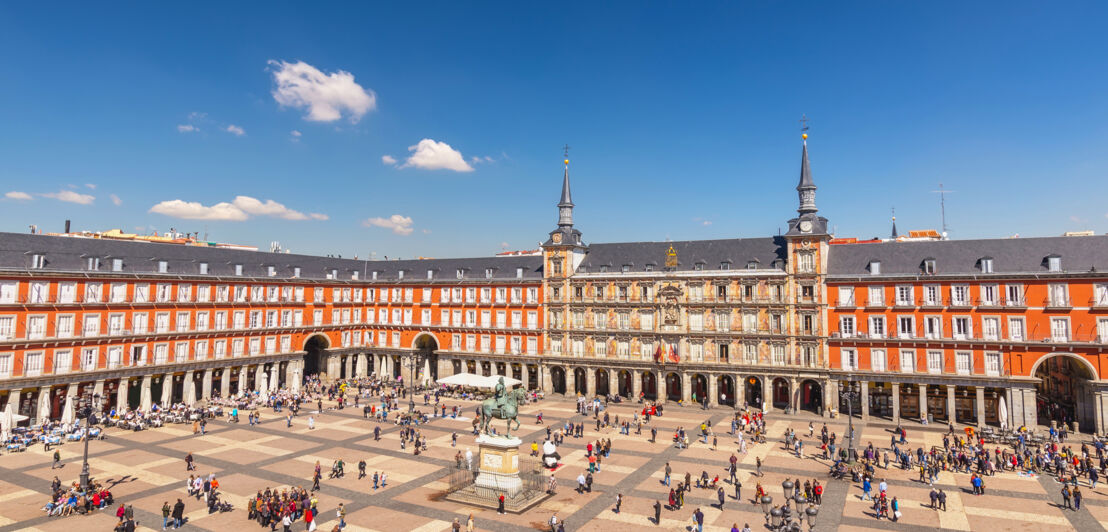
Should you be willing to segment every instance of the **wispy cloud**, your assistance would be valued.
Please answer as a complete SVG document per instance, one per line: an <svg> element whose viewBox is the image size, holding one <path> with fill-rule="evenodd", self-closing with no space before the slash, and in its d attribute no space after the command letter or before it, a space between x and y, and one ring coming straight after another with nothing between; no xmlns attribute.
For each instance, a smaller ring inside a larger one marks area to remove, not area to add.
<svg viewBox="0 0 1108 532"><path fill-rule="evenodd" d="M198 132L199 128L191 124L180 124L176 126L178 131L182 133L187 133Z"/></svg>
<svg viewBox="0 0 1108 532"><path fill-rule="evenodd" d="M387 218L379 217L370 218L363 221L362 225L368 227L377 227L389 229L394 233L399 235L406 236L410 235L414 231L412 218L398 214L394 214Z"/></svg>
<svg viewBox="0 0 1108 532"><path fill-rule="evenodd" d="M271 67L276 87L272 93L275 100L282 106L306 109L304 119L309 121L332 122L343 118L344 111L349 122L356 123L368 112L376 108L376 94L371 90L367 90L356 82L353 74L340 70L326 74L310 64L300 61L293 63L271 59L267 64Z"/></svg>
<svg viewBox="0 0 1108 532"><path fill-rule="evenodd" d="M46 193L40 194L41 196L56 199L60 201L84 205L89 205L93 203L95 199L95 197L91 195L78 193L72 190L62 190L55 193Z"/></svg>
<svg viewBox="0 0 1108 532"><path fill-rule="evenodd" d="M31 195L24 192L18 191L12 191L5 193L4 198L9 199L23 201L29 201L33 199Z"/></svg>
<svg viewBox="0 0 1108 532"><path fill-rule="evenodd" d="M97 184L87 183L84 186L87 188L94 190L97 188Z"/></svg>
<svg viewBox="0 0 1108 532"><path fill-rule="evenodd" d="M206 220L239 221L247 220L252 216L263 216L295 221L312 220L326 220L330 218L326 215L321 213L305 213L291 209L273 200L267 200L263 201L249 196L238 196L230 202L221 202L210 206L206 206L198 202L188 202L179 199L163 201L153 206L148 212L160 214L176 218Z"/></svg>
<svg viewBox="0 0 1108 532"><path fill-rule="evenodd" d="M226 132L233 134L236 136L242 136L246 134L243 128L230 123L225 129Z"/></svg>
<svg viewBox="0 0 1108 532"><path fill-rule="evenodd" d="M120 197L115 194L110 194L110 199L114 205L118 206L122 205L122 201Z"/></svg>
<svg viewBox="0 0 1108 532"><path fill-rule="evenodd" d="M412 153L400 168L406 168L411 167L429 170L447 169L457 172L471 172L475 169L467 163L461 153L453 148L447 143L425 138L415 145L408 148Z"/></svg>
<svg viewBox="0 0 1108 532"><path fill-rule="evenodd" d="M393 165L397 163L396 159L390 155L383 155L381 158L383 164L388 165Z"/></svg>

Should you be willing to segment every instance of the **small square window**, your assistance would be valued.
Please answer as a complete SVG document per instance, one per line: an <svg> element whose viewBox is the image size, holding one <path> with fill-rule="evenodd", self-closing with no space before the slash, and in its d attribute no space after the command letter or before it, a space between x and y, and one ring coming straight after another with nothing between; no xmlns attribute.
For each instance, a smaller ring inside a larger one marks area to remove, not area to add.
<svg viewBox="0 0 1108 532"><path fill-rule="evenodd" d="M621 272L624 273L628 273L630 270L630 266L628 265L622 265L621 268Z"/></svg>
<svg viewBox="0 0 1108 532"><path fill-rule="evenodd" d="M456 278L458 279L462 279L464 275L464 270L460 268L456 270Z"/></svg>
<svg viewBox="0 0 1108 532"><path fill-rule="evenodd" d="M1058 272L1062 271L1061 262L1061 257L1056 256L1052 256L1047 258L1048 270L1052 272Z"/></svg>
<svg viewBox="0 0 1108 532"><path fill-rule="evenodd" d="M371 271L371 279L373 280L377 280L378 276L378 272L377 271L373 271L372 273Z"/></svg>
<svg viewBox="0 0 1108 532"><path fill-rule="evenodd" d="M118 258L114 258L112 261L112 271L117 272L122 271L123 267L123 263L122 259Z"/></svg>
<svg viewBox="0 0 1108 532"><path fill-rule="evenodd" d="M32 257L32 269L40 269L44 268L45 264L45 256L41 254L33 254Z"/></svg>
<svg viewBox="0 0 1108 532"><path fill-rule="evenodd" d="M243 274L243 265L241 264L235 264L234 267L234 275L238 276L242 276Z"/></svg>
<svg viewBox="0 0 1108 532"><path fill-rule="evenodd" d="M748 261L745 267L749 270L753 270L757 269L757 262L755 261Z"/></svg>
<svg viewBox="0 0 1108 532"><path fill-rule="evenodd" d="M199 263L199 272L201 275L205 275L209 273L209 266L207 262L203 262Z"/></svg>
<svg viewBox="0 0 1108 532"><path fill-rule="evenodd" d="M95 271L99 270L100 263L100 259L96 257L91 257L87 259L87 270L91 271Z"/></svg>
<svg viewBox="0 0 1108 532"><path fill-rule="evenodd" d="M158 261L158 273L167 273L168 271L168 265L167 261L161 260L163 261Z"/></svg>
<svg viewBox="0 0 1108 532"><path fill-rule="evenodd" d="M294 267L293 270L293 277L295 278L299 278L301 274L301 268L299 267Z"/></svg>
<svg viewBox="0 0 1108 532"><path fill-rule="evenodd" d="M722 262L720 265L720 270L729 270L730 268L730 263L728 262Z"/></svg>
<svg viewBox="0 0 1108 532"><path fill-rule="evenodd" d="M993 259L989 258L982 258L980 262L981 266L981 273L993 273Z"/></svg>
<svg viewBox="0 0 1108 532"><path fill-rule="evenodd" d="M426 273L426 278L430 280L431 279L433 279L433 271L434 270L428 269Z"/></svg>
<svg viewBox="0 0 1108 532"><path fill-rule="evenodd" d="M493 276L493 270L492 268L488 268L486 269L485 270L485 278L492 278Z"/></svg>
<svg viewBox="0 0 1108 532"><path fill-rule="evenodd" d="M881 265L880 261L871 261L869 264L869 273L872 275L879 275L881 272Z"/></svg>
<svg viewBox="0 0 1108 532"><path fill-rule="evenodd" d="M398 270L398 279L404 279L404 270Z"/></svg>
<svg viewBox="0 0 1108 532"><path fill-rule="evenodd" d="M923 261L923 272L926 274L936 274L936 261L933 259L927 259Z"/></svg>
<svg viewBox="0 0 1108 532"><path fill-rule="evenodd" d="M694 270L697 271L702 271L703 269L704 264L702 263L698 263L694 264Z"/></svg>
<svg viewBox="0 0 1108 532"><path fill-rule="evenodd" d="M654 265L652 264L646 264L645 267L645 271L650 272L652 272L654 269Z"/></svg>
<svg viewBox="0 0 1108 532"><path fill-rule="evenodd" d="M275 266L268 266L266 267L267 273L267 275L272 277L276 275L276 270Z"/></svg>

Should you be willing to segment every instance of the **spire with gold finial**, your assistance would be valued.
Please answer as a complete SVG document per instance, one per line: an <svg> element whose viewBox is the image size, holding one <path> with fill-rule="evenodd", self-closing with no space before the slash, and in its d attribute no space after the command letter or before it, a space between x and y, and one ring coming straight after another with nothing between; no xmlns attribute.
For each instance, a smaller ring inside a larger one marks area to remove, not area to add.
<svg viewBox="0 0 1108 532"><path fill-rule="evenodd" d="M573 224L572 214L574 205L571 198L570 185L568 173L568 166L569 162L568 155L569 147L567 144L564 148L564 174L560 201L558 205L559 213L559 220L558 225L561 227L571 227Z"/></svg>
<svg viewBox="0 0 1108 532"><path fill-rule="evenodd" d="M817 187L814 184L811 175L806 142L808 136L807 132L809 128L807 116L802 114L802 119L800 120L803 146L800 179L796 188L798 192L800 204L798 211L801 215L818 212L815 203L815 192Z"/></svg>

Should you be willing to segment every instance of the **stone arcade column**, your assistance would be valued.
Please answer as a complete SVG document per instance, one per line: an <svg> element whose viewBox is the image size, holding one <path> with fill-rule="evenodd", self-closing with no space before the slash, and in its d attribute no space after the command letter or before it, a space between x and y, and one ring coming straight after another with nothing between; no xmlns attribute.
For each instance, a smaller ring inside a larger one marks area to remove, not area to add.
<svg viewBox="0 0 1108 532"><path fill-rule="evenodd" d="M567 366L565 373L565 396L576 397L576 373L575 368Z"/></svg>
<svg viewBox="0 0 1108 532"><path fill-rule="evenodd" d="M222 369L220 384L220 394L221 398L228 398L230 395L230 383L234 368L230 367L226 367Z"/></svg>
<svg viewBox="0 0 1108 532"><path fill-rule="evenodd" d="M554 393L553 392L550 367L543 363L539 368L540 375L538 384L541 390L546 394Z"/></svg>
<svg viewBox="0 0 1108 532"><path fill-rule="evenodd" d="M947 397L947 412L948 422L953 423L957 422L955 410L955 403L956 385L946 385Z"/></svg>
<svg viewBox="0 0 1108 532"><path fill-rule="evenodd" d="M34 421L37 424L41 424L45 420L50 418L51 398L50 399L51 389L49 386L39 388L39 394L37 408Z"/></svg>
<svg viewBox="0 0 1108 532"><path fill-rule="evenodd" d="M746 407L746 383L744 379L741 375L731 375L735 384L734 390L735 392L735 408L739 410L744 410Z"/></svg>
<svg viewBox="0 0 1108 532"><path fill-rule="evenodd" d="M860 398L860 419L864 422L869 420L869 388L870 383L867 381L859 381L859 386L861 391Z"/></svg>
<svg viewBox="0 0 1108 532"><path fill-rule="evenodd" d="M794 414L799 411L800 396L800 392L798 380L794 377L791 377L789 382L790 386L790 405L791 409Z"/></svg>
<svg viewBox="0 0 1108 532"><path fill-rule="evenodd" d="M919 394L919 411L921 420L927 419L927 384L921 384L918 386Z"/></svg>
<svg viewBox="0 0 1108 532"><path fill-rule="evenodd" d="M262 381L265 374L263 364L260 364L255 367L254 391L261 392L267 391L262 387Z"/></svg>
<svg viewBox="0 0 1108 532"><path fill-rule="evenodd" d="M352 355L347 355L345 358L345 372L346 378L354 378L353 371L354 371L353 360L354 360Z"/></svg>
<svg viewBox="0 0 1108 532"><path fill-rule="evenodd" d="M894 424L899 425L900 423L900 383L891 383L892 391L892 420Z"/></svg>
<svg viewBox="0 0 1108 532"><path fill-rule="evenodd" d="M631 380L632 400L637 401L642 390L642 378L644 373L640 371L631 370L632 379Z"/></svg>
<svg viewBox="0 0 1108 532"><path fill-rule="evenodd" d="M94 394L101 397L102 402L107 400L104 398L104 394L105 380L97 380L94 384Z"/></svg>
<svg viewBox="0 0 1108 532"><path fill-rule="evenodd" d="M152 375L143 375L141 383L141 387L140 408L144 411L149 411L152 406L153 401L152 394Z"/></svg>
<svg viewBox="0 0 1108 532"><path fill-rule="evenodd" d="M614 395L619 395L619 391L618 370L610 370L607 372L608 380L608 384L609 394Z"/></svg>
<svg viewBox="0 0 1108 532"><path fill-rule="evenodd" d="M764 413L768 413L772 411L773 407L772 396L772 377L767 375L762 377L761 381L762 383L762 397L763 405L759 405L764 407Z"/></svg>
<svg viewBox="0 0 1108 532"><path fill-rule="evenodd" d="M650 370L655 375L656 401L659 404L665 404L667 401L666 384L665 377L662 371L656 371Z"/></svg>
<svg viewBox="0 0 1108 532"><path fill-rule="evenodd" d="M587 395L595 397L597 394L597 390L596 369L591 367L586 369Z"/></svg>
<svg viewBox="0 0 1108 532"><path fill-rule="evenodd" d="M985 407L985 389L981 386L975 386L976 396L976 426L980 429L984 428L986 416Z"/></svg>
<svg viewBox="0 0 1108 532"><path fill-rule="evenodd" d="M188 406L192 406L196 401L195 393L194 372L193 370L187 370L183 376L182 393L182 402Z"/></svg>
<svg viewBox="0 0 1108 532"><path fill-rule="evenodd" d="M172 397L172 392L174 385L173 379L174 375L170 373L162 375L162 392L160 400L160 404L164 408L168 407L171 403Z"/></svg>
<svg viewBox="0 0 1108 532"><path fill-rule="evenodd" d="M279 377L278 379L279 363L277 362L273 362L270 369L269 376L268 387L269 391L276 391L279 387Z"/></svg>
<svg viewBox="0 0 1108 532"><path fill-rule="evenodd" d="M121 413L129 407L128 402L128 384L129 380L126 378L120 378L117 390L116 405L117 413L123 414Z"/></svg>
<svg viewBox="0 0 1108 532"><path fill-rule="evenodd" d="M205 369L202 378L202 395L201 399L205 399L206 400L211 398L213 375L213 369Z"/></svg>
<svg viewBox="0 0 1108 532"><path fill-rule="evenodd" d="M368 375L368 365L367 358L366 354L357 354L357 377L364 377Z"/></svg>
<svg viewBox="0 0 1108 532"><path fill-rule="evenodd" d="M838 412L839 408L839 389L838 391L839 380L829 379L824 382L824 412L825 416L830 416L830 412L834 410L834 411Z"/></svg>
<svg viewBox="0 0 1108 532"><path fill-rule="evenodd" d="M710 374L706 374L708 387L707 392L709 396L708 401L709 406L712 407L718 406L718 395L719 391L718 386L718 375Z"/></svg>

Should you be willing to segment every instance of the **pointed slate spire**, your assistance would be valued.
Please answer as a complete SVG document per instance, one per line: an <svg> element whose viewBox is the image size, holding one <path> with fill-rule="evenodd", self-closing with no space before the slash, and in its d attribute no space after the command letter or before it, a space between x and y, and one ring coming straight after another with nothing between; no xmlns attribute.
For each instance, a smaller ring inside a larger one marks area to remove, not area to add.
<svg viewBox="0 0 1108 532"><path fill-rule="evenodd" d="M796 189L798 193L800 204L798 211L801 215L818 212L815 203L815 195L816 187L812 179L809 162L806 142L807 136L805 132L802 136L803 140L802 157L800 179Z"/></svg>
<svg viewBox="0 0 1108 532"><path fill-rule="evenodd" d="M561 198L558 204L559 214L559 227L571 227L573 224L572 214L574 205L571 198L570 183L568 172L568 165L569 161L567 157L564 161L565 167L562 187Z"/></svg>
<svg viewBox="0 0 1108 532"><path fill-rule="evenodd" d="M898 233L895 222L896 219L894 214L894 216L892 216L892 222L891 239L895 240L896 239L898 238Z"/></svg>

